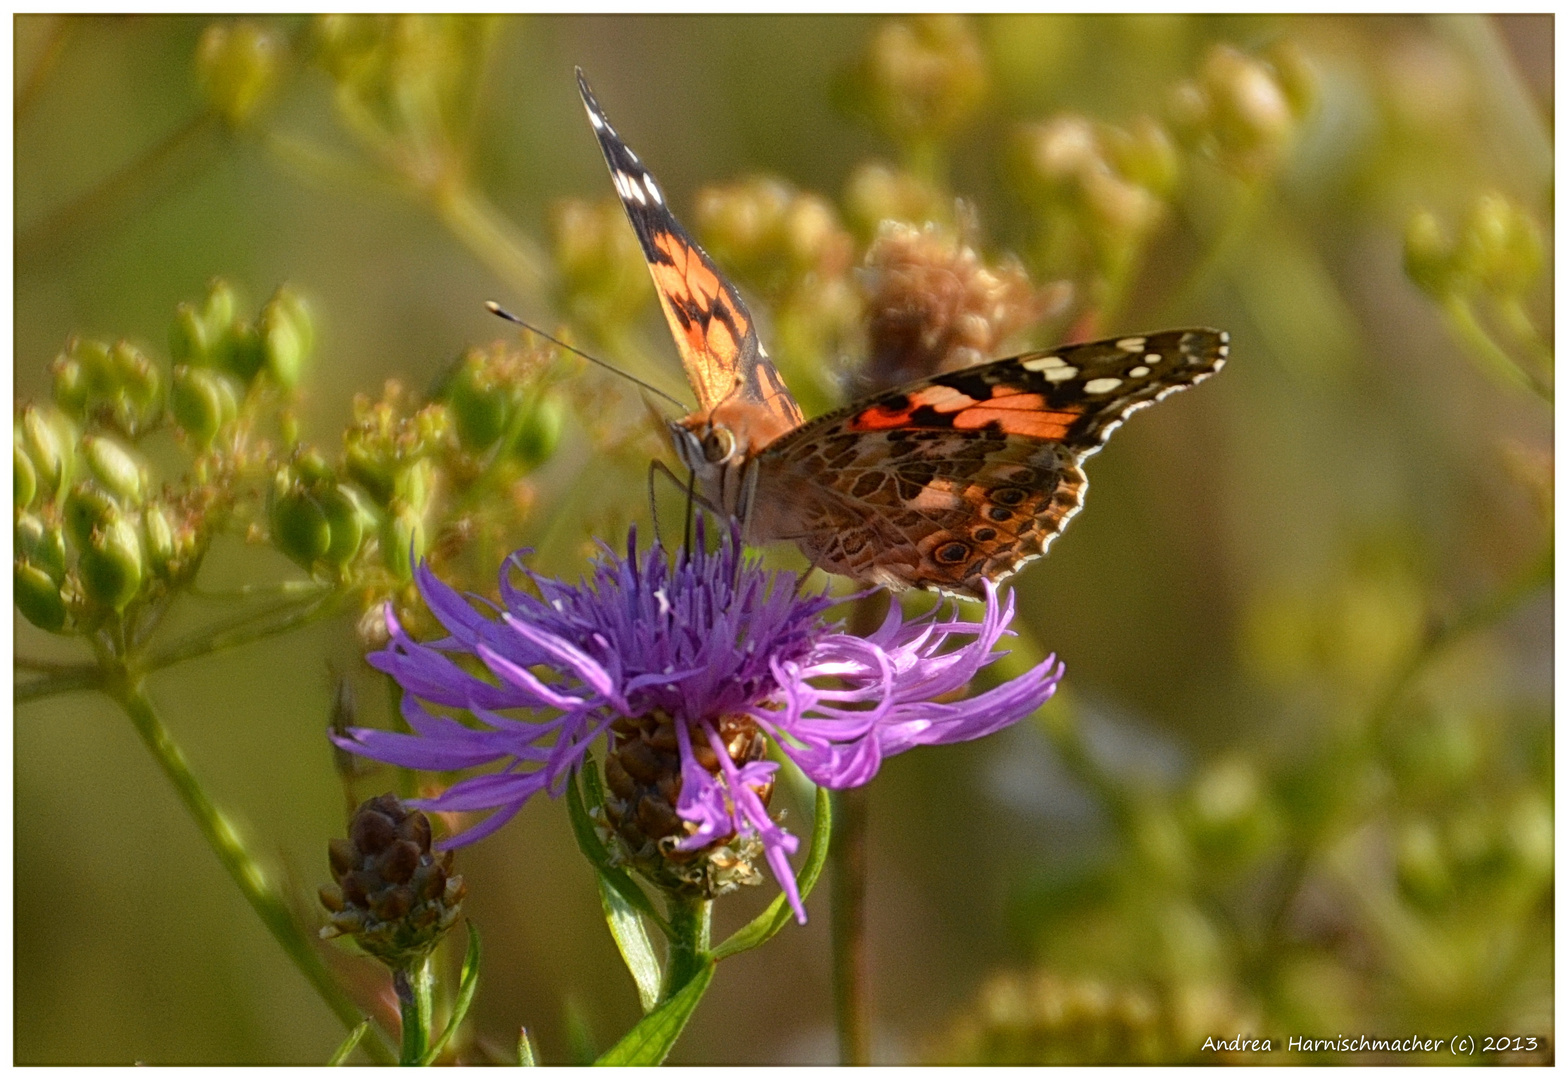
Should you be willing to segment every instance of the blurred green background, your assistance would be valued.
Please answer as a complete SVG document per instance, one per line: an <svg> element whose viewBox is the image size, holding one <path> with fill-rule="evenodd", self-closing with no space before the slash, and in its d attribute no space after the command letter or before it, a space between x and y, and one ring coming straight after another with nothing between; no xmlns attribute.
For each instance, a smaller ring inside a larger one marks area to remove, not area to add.
<svg viewBox="0 0 1568 1080"><path fill-rule="evenodd" d="M629 238L577 98L571 67L581 64L617 128L655 172L676 211L736 273L809 413L831 404L863 352L864 250L883 215L957 230L991 262L1015 253L1037 286L1066 280L1072 297L1010 345L1201 324L1230 330L1232 360L1222 376L1135 419L1092 464L1087 512L1015 585L1031 641L1067 661L1066 689L1039 719L972 745L921 750L888 762L871 789L870 923L875 1055L879 1062L1205 1060L1203 1037L1384 1034L1553 1036L1552 407L1501 374L1485 343L1526 359L1552 341L1552 271L1511 248L1468 276L1444 277L1500 215L1553 236L1552 16L1506 17L1012 17L913 25L858 17L550 17L365 24L359 47L388 54L376 115L426 116L427 126L366 123L323 28L303 18L258 19L264 64L199 51L208 18L15 17L15 392L18 403L49 398L48 364L72 333L131 339L162 358L172 311L222 274L256 304L287 280L316 312L317 354L298 412L304 436L334 452L353 397L393 378L425 391L465 348L504 338L483 299L569 331L673 392L682 382L640 270L624 276ZM103 698L77 693L17 707L15 734L15 1059L20 1063L322 1062L343 1034L223 874L122 715ZM349 617L159 674L151 686L196 770L311 910L345 801L325 738L334 667L353 675L375 723L384 704ZM457 855L487 954L466 1059L504 1058L525 1023L552 1064L610 1044L639 1014L561 805L539 800L495 837ZM824 889L808 924L726 964L671 1060L689 1063L831 1062L834 1054ZM579 408L510 545L534 544L546 569L576 575L590 534L618 542L628 520L646 520L642 471L654 441L605 435L594 393L637 416L635 395L580 371ZM786 199L823 200L852 257L832 267L736 231L766 175L787 182ZM216 582L299 576L279 554L237 539L217 547L203 572ZM67 661L83 654L16 617L17 652ZM1092 162L1052 173L1049 139L1087 130ZM1410 249L1418 286L1404 270L1407 226L1423 211L1449 239ZM719 902L720 926L737 925L771 897L771 887ZM349 964L350 979L373 995L375 969ZM247 70L270 92L250 103Z"/></svg>

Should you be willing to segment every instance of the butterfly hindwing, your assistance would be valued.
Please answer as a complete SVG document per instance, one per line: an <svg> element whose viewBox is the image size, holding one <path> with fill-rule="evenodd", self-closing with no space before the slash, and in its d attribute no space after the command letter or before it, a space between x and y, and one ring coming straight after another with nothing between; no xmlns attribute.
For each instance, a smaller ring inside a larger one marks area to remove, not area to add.
<svg viewBox="0 0 1568 1080"><path fill-rule="evenodd" d="M803 414L760 344L752 317L738 292L669 210L661 186L613 129L580 70L576 73L583 102L622 204L636 232L687 375L704 411L730 399L761 404L791 428L803 421Z"/></svg>
<svg viewBox="0 0 1568 1080"><path fill-rule="evenodd" d="M982 579L1000 580L1043 552L1081 505L1088 484L1080 465L1130 413L1210 375L1225 362L1226 335L1209 330L1181 330L1058 348L948 373L872 398L813 421L770 444L760 457L756 512L777 518L779 536L788 535L825 569L896 587L924 587L978 597Z"/></svg>

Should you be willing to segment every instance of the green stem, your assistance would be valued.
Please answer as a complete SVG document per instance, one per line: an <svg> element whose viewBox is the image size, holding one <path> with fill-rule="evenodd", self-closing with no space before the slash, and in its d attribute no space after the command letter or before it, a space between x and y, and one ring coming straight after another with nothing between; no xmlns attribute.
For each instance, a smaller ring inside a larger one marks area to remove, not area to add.
<svg viewBox="0 0 1568 1080"><path fill-rule="evenodd" d="M1538 374L1548 381L1554 372L1555 356L1552 347L1543 340L1519 297L1511 296L1497 300L1497 309L1504 324L1517 341L1530 353Z"/></svg>
<svg viewBox="0 0 1568 1080"><path fill-rule="evenodd" d="M429 1049L432 1020L432 991L434 982L430 959L426 956L418 961L412 970L399 969L394 972L394 985L400 1005L402 1024L402 1038L399 1064L406 1066L420 1065Z"/></svg>
<svg viewBox="0 0 1568 1080"><path fill-rule="evenodd" d="M311 941L293 917L291 911L229 821L208 796L172 736L162 722L139 677L125 673L106 689L126 712L143 741L186 806L206 840L247 901L290 958L346 1027L351 1030L363 1020L361 1010L342 992ZM364 1044L366 1050L377 1062L388 1063L393 1059L388 1048L378 1038Z"/></svg>
<svg viewBox="0 0 1568 1080"><path fill-rule="evenodd" d="M1265 184L1261 180L1235 181L1242 185L1219 232L1213 239L1203 257L1174 296L1166 302L1152 322L1158 326L1170 325L1182 319L1232 257L1239 246L1255 225L1264 205Z"/></svg>
<svg viewBox="0 0 1568 1080"><path fill-rule="evenodd" d="M331 614L344 593L334 592L313 600L302 607L292 603L245 615L229 623L196 631L177 641L146 660L143 665L146 671L155 671L187 660L247 644L294 630ZM269 618L273 621L257 624L261 620Z"/></svg>
<svg viewBox="0 0 1568 1080"><path fill-rule="evenodd" d="M1451 293L1442 300L1442 311L1451 329L1485 368L1507 383L1530 390L1549 403L1553 401L1553 391L1533 374L1527 371L1494 341L1476 317L1467 299L1456 293Z"/></svg>
<svg viewBox="0 0 1568 1080"><path fill-rule="evenodd" d="M671 893L669 897L668 914L670 933L664 984L660 996L660 1002L667 1001L677 993L709 963L712 901L702 898L685 896Z"/></svg>
<svg viewBox="0 0 1568 1080"><path fill-rule="evenodd" d="M547 292L546 256L529 237L519 231L480 194L463 187L456 187L449 192L437 192L432 199L433 208L444 225L488 267L521 296L538 301Z"/></svg>
<svg viewBox="0 0 1568 1080"><path fill-rule="evenodd" d="M86 231L86 226L95 219L109 216L116 206L143 196L178 160L177 156L195 146L198 138L216 133L218 127L215 115L202 111L136 159L61 209L26 229L15 241L15 259L20 264L30 263L51 250L67 248L70 235Z"/></svg>
<svg viewBox="0 0 1568 1080"><path fill-rule="evenodd" d="M840 1065L870 1065L869 966L865 925L867 791L863 786L831 793L834 836L829 852L832 871L831 916L831 946L835 1015Z"/></svg>
<svg viewBox="0 0 1568 1080"><path fill-rule="evenodd" d="M15 685L13 691L13 703L19 704L77 690L101 688L102 675L98 668L90 665L77 665L69 668L53 671L41 678Z"/></svg>

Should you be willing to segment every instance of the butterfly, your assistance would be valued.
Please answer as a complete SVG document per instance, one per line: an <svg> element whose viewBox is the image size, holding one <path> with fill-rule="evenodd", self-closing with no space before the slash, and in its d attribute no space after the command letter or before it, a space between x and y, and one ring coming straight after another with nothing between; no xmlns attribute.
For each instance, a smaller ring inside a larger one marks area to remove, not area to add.
<svg viewBox="0 0 1568 1080"><path fill-rule="evenodd" d="M675 218L658 183L611 126L579 68L580 93L622 204L640 241L660 302L699 404L696 412L668 425L676 454L693 475L709 505L741 522L748 543L795 542L815 567L895 590L917 587L979 599L985 581L998 582L1039 557L1081 507L1088 484L1082 465L1131 413L1206 378L1222 368L1229 347L1226 333L1202 328L1172 330L1033 352L930 377L807 421L758 338L754 321L736 288Z"/></svg>

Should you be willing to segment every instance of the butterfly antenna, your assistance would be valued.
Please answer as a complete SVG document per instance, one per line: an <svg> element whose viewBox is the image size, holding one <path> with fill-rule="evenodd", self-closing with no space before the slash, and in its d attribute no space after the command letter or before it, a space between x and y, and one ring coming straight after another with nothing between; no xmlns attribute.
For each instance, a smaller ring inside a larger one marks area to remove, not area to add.
<svg viewBox="0 0 1568 1080"><path fill-rule="evenodd" d="M522 327L552 343L582 358L630 381L648 391L670 402L684 411L690 412L689 407L683 402L643 380L638 378L563 341L512 314L493 301L486 301L485 306L492 314Z"/></svg>

